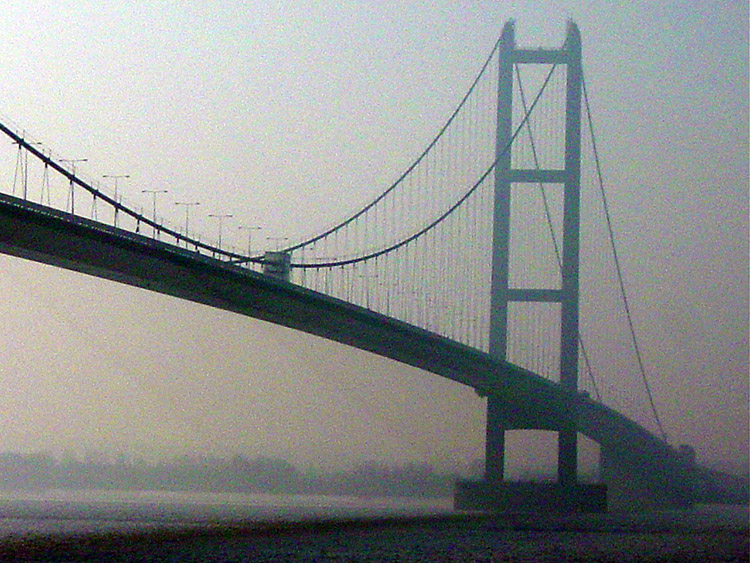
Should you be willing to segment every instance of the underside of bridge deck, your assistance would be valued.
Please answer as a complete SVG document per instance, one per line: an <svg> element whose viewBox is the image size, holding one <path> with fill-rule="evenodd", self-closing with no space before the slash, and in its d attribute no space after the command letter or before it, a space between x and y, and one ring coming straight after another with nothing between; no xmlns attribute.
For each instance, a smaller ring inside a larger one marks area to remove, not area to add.
<svg viewBox="0 0 750 563"><path fill-rule="evenodd" d="M472 387L482 395L495 397L504 404L510 426L554 429L574 412L577 430L600 444L611 462L628 469L622 478L632 480L632 471L638 472L646 482L682 499L691 485L695 467L686 461L683 455L632 421L605 406L513 364L498 361L485 353L419 328L343 301L172 245L0 194L0 252L151 290L234 312L312 334L358 348L420 368Z"/></svg>

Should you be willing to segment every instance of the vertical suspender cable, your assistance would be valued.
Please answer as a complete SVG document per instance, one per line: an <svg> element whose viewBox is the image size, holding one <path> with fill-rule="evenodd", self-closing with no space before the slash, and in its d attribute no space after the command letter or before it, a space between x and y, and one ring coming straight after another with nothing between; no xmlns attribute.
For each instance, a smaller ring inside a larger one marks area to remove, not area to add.
<svg viewBox="0 0 750 563"><path fill-rule="evenodd" d="M559 245L555 233L549 205L543 185L540 182L539 186L544 208L544 210L558 266L562 271L562 263ZM595 395L597 400L601 400L601 396L598 387L584 344L582 336L579 333L578 338L587 373L592 384ZM530 128L529 133L534 163L537 170L541 169L534 140ZM525 114L527 111L527 107L525 95L522 85L520 74L516 66L516 69L522 104ZM585 81L584 83L584 94L585 92Z"/></svg>

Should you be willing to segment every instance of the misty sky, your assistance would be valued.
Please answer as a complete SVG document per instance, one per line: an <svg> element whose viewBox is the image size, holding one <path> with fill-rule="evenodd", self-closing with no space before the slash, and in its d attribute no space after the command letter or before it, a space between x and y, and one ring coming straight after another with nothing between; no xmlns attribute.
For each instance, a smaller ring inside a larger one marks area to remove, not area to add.
<svg viewBox="0 0 750 563"><path fill-rule="evenodd" d="M239 226L261 226L256 246L270 245L266 238L319 232L387 187L429 142L462 97L508 19L514 18L519 45L558 47L563 41L566 18L575 19L582 32L585 70L621 258L655 398L672 444L691 443L702 459L748 462L748 2L331 2L96 2L85 0L34 3L6 0L0 13L0 113L68 158L88 158L82 169L89 175L130 174L119 186L127 202L150 206L141 189L167 189L159 210L179 224L184 214L174 201L200 201L190 225L213 237L217 227L208 213L233 213L223 237L240 247L247 241ZM303 467L354 463L367 460L428 462L440 468L463 468L483 455L484 403L470 388L336 344L218 310L0 255L2 304L0 367L0 451L118 451L167 455L193 453L282 456ZM636 373L603 372L605 401L653 429ZM513 443L512 464L538 451ZM607 306L587 305L604 318Z"/></svg>

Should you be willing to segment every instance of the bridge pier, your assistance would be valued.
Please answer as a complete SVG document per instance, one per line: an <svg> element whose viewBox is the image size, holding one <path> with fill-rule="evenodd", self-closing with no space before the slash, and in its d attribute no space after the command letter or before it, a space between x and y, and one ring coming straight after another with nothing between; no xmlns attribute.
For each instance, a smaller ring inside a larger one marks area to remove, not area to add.
<svg viewBox="0 0 750 563"><path fill-rule="evenodd" d="M657 464L655 456L651 463L642 458L635 458L629 453L601 447L600 474L602 480L607 486L610 509L616 511L632 511L678 509L692 508L695 496L695 469L693 463L677 464L665 465L663 461Z"/></svg>
<svg viewBox="0 0 750 563"><path fill-rule="evenodd" d="M534 429L509 423L506 417L507 405L503 399L494 395L489 395L487 402L487 411L485 457L485 474L487 482L502 482L504 478L505 448L505 431L515 429ZM574 419L560 428L547 428L549 421L538 421L534 424L541 429L558 430L558 482L565 485L573 485L577 484L578 460L578 438Z"/></svg>
<svg viewBox="0 0 750 563"><path fill-rule="evenodd" d="M578 482L577 471L577 413L576 402L563 401L558 398L542 395L532 390L515 388L502 393L495 393L487 395L487 420L485 474L483 480L456 482L454 494L454 508L458 510L472 510L506 512L607 512L607 486L603 484L583 484ZM558 482L512 482L505 479L505 431L529 429L558 431Z"/></svg>
<svg viewBox="0 0 750 563"><path fill-rule="evenodd" d="M487 397L487 414L486 431L485 454L485 480L488 482L497 483L502 482L504 477L505 447L504 407L503 402L497 397L492 395Z"/></svg>
<svg viewBox="0 0 750 563"><path fill-rule="evenodd" d="M578 480L577 476L578 470L578 443L577 434L574 424L571 427L562 429L558 432L558 481L563 485L575 485Z"/></svg>
<svg viewBox="0 0 750 563"><path fill-rule="evenodd" d="M563 481L561 469L559 482L553 483L511 482L487 473L484 480L456 482L454 494L454 509L459 510L510 512L589 512L662 510L691 508L698 497L701 484L695 460L680 449L681 456L665 458L656 445L654 450L645 449L636 451L613 447L601 446L600 463L601 484L583 484L576 481Z"/></svg>
<svg viewBox="0 0 750 563"><path fill-rule="evenodd" d="M552 483L516 482L503 481L497 482L483 481L460 481L456 483L454 494L454 509L459 510L501 512L516 513L520 512L549 513L600 513L607 511L607 486L600 484L586 484L576 483L570 484Z"/></svg>

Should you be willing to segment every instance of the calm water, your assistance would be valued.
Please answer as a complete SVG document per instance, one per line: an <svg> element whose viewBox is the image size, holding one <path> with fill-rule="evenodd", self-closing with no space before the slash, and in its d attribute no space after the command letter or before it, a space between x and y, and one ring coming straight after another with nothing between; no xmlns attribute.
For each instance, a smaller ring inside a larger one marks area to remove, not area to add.
<svg viewBox="0 0 750 563"><path fill-rule="evenodd" d="M392 515L416 515L449 513L452 509L452 499L372 499L347 496L294 495L141 491L111 491L47 490L49 491L16 492L0 491L0 539L16 536L67 533L81 533L111 530L198 526L216 522L236 522Z"/></svg>
<svg viewBox="0 0 750 563"><path fill-rule="evenodd" d="M748 507L731 506L699 506L692 510L639 513L588 514L557 516L548 514L507 516L501 515L475 519L420 519L394 525L339 525L314 533L303 527L275 533L205 534L205 530L218 530L260 522L279 522L347 517L451 515L453 499L367 499L343 496L235 494L111 491L54 491L15 493L0 492L0 560L49 561L223 561L230 562L285 561L471 561L559 562L564 561L616 562L665 561L748 561ZM149 532L142 541L117 534L114 540L90 546L66 538L97 532Z"/></svg>

